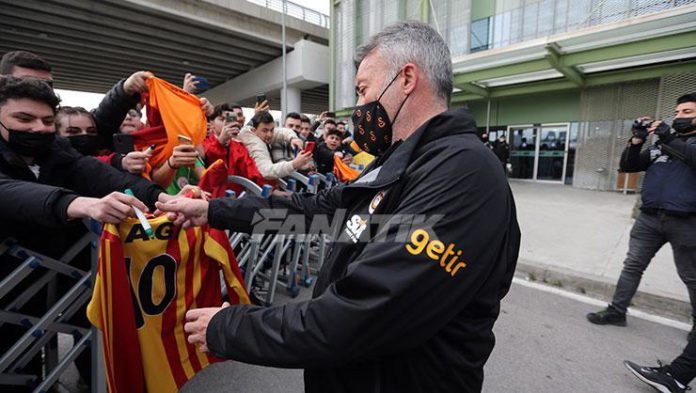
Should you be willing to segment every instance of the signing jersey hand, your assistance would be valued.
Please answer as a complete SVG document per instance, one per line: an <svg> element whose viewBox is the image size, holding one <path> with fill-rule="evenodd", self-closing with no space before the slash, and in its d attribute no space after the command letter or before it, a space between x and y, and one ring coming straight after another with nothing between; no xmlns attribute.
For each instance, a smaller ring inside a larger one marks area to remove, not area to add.
<svg viewBox="0 0 696 393"><path fill-rule="evenodd" d="M114 192L102 198L79 197L74 200L68 205L67 212L68 217L72 219L89 217L101 222L108 223L119 223L128 217L134 216L133 206L144 212L148 211L147 206L142 202L136 198L119 192Z"/></svg>
<svg viewBox="0 0 696 393"><path fill-rule="evenodd" d="M174 198L164 202L156 202L156 206L159 211L166 213L169 220L173 221L176 226L182 225L185 227L206 225L208 221L208 201L201 199L179 198Z"/></svg>

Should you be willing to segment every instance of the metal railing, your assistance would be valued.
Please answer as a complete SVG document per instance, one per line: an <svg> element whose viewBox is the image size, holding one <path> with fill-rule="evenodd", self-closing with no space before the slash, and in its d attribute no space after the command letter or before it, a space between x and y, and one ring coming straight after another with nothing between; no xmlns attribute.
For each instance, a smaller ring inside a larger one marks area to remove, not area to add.
<svg viewBox="0 0 696 393"><path fill-rule="evenodd" d="M92 351L92 392L105 392L105 387L103 370L101 362L98 333L95 329L77 325L69 319L78 313L84 313L84 308L91 296L92 271L85 271L70 265L80 252L89 247L96 238L95 234L87 233L57 260L32 251L20 246L12 239L6 239L0 243L0 254L7 254L23 262L11 273L0 281L0 297L8 301L0 311L0 326L5 324L12 325L26 329L10 348L0 355L0 390L9 385L30 388L35 392L45 392L54 385L72 362L84 351ZM32 297L40 296L42 289L46 289L46 309L42 315L30 315L22 308ZM72 347L59 359L56 346L50 343L56 342L58 333L72 335L74 339ZM43 375L24 372L23 368L43 354ZM58 294L55 289L59 276L74 282L66 292ZM96 254L92 248L92 263L96 265ZM20 285L30 283L27 287L18 292Z"/></svg>
<svg viewBox="0 0 696 393"><path fill-rule="evenodd" d="M6 324L22 327L12 345L0 351L0 391L9 386L29 387L34 393L43 393L56 384L65 371L82 352L91 350L91 392L105 393L106 385L100 332L96 328L77 325L71 318L78 313L82 313L91 296L99 252L97 248L99 224L91 220L85 223L90 230L59 258L51 258L20 246L14 239L0 239L0 256L6 254L17 260L18 266L10 274L0 278L0 298L4 301L0 308L0 327ZM277 287L284 287L293 298L299 294L299 285L310 287L327 254L331 239L327 234L248 234L229 233L232 248L238 250L237 261L243 270L247 289L250 293L254 284L262 283L265 295L262 299L267 306L273 303ZM335 186L332 176L312 175L308 177L294 172L285 182L285 191L294 192L295 188L288 188L288 183L301 183L308 193L316 193L320 183L327 187ZM228 181L244 188L240 198L247 194L268 197L270 193L270 186L261 187L243 177L229 176ZM22 307L46 288L45 310L40 311L42 315L31 315ZM51 343L56 342L58 333L73 335L74 343L59 359L57 347ZM86 250L90 250L91 270L83 270L71 265ZM24 367L43 354L41 370L23 371ZM71 285L59 294L53 288L59 278L69 279ZM266 260L270 262L270 273L265 265ZM317 263L310 268L310 259Z"/></svg>
<svg viewBox="0 0 696 393"><path fill-rule="evenodd" d="M522 7L508 10L490 17L472 22L472 52L503 47L517 43L551 35L579 30L585 28L615 22L691 4L696 4L696 0L638 0L626 1L604 0L541 0L536 2L528 2Z"/></svg>
<svg viewBox="0 0 696 393"><path fill-rule="evenodd" d="M329 16L314 10L305 7L287 0L285 3L285 14L296 18L329 29L330 18ZM247 1L282 13L283 11L283 0L247 0Z"/></svg>

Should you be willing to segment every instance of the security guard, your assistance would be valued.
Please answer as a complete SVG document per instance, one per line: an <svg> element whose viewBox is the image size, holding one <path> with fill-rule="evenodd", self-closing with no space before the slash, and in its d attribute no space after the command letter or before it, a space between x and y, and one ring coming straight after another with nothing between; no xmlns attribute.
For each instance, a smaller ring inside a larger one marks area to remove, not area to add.
<svg viewBox="0 0 696 393"><path fill-rule="evenodd" d="M305 369L306 392L479 392L483 381L483 367L494 346L493 326L500 311L500 301L509 289L518 256L520 234L512 195L497 157L479 141L474 120L465 109L447 110L452 88L451 55L440 35L428 25L415 22L400 22L386 28L358 50L356 84L359 100L353 118L356 142L366 152L379 156L356 182L310 195L295 194L290 198L279 197L205 201L180 199L157 205L180 222L252 232L255 212L264 208L288 209L291 214L304 214L309 220L320 214L344 221L332 250L319 273L312 300L267 308L248 306L191 310L187 315L189 340L218 356L259 365ZM401 224L387 225L377 218L386 216Z"/></svg>

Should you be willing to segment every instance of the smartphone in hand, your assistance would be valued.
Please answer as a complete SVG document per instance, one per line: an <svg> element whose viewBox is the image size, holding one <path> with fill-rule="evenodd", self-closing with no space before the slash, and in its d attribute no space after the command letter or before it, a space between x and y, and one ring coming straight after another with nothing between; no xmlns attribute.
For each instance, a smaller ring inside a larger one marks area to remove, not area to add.
<svg viewBox="0 0 696 393"><path fill-rule="evenodd" d="M316 144L314 141L310 141L306 143L306 144L303 151L305 153L313 153Z"/></svg>
<svg viewBox="0 0 696 393"><path fill-rule="evenodd" d="M178 137L179 144L186 145L193 145L193 143L192 139L186 136L179 134Z"/></svg>
<svg viewBox="0 0 696 393"><path fill-rule="evenodd" d="M194 94L200 94L208 90L210 86L208 80L204 77L200 76L196 76L198 77L193 78L194 84L195 82L195 87Z"/></svg>
<svg viewBox="0 0 696 393"><path fill-rule="evenodd" d="M115 153L126 154L131 152L135 150L134 145L134 139L132 135L126 134L117 133L112 136L113 140L114 148Z"/></svg>
<svg viewBox="0 0 696 393"><path fill-rule="evenodd" d="M225 123L228 124L233 124L237 123L238 118L236 113L228 113L225 118Z"/></svg>

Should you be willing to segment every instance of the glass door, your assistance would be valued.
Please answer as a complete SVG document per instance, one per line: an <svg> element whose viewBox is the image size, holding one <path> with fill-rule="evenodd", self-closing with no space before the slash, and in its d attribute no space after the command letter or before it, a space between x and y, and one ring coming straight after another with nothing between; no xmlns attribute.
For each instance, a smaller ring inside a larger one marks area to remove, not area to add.
<svg viewBox="0 0 696 393"><path fill-rule="evenodd" d="M510 162L512 166L512 178L544 181L563 182L566 175L568 156L569 124L543 124L512 126L508 127L508 139L510 147Z"/></svg>
<svg viewBox="0 0 696 393"><path fill-rule="evenodd" d="M540 131L538 157L537 180L562 181L564 178L564 173L568 134L568 125L542 125Z"/></svg>
<svg viewBox="0 0 696 393"><path fill-rule="evenodd" d="M528 126L512 126L508 127L508 142L510 146L510 163L512 167L512 173L510 177L520 179L536 179L536 151L538 130L534 125Z"/></svg>

